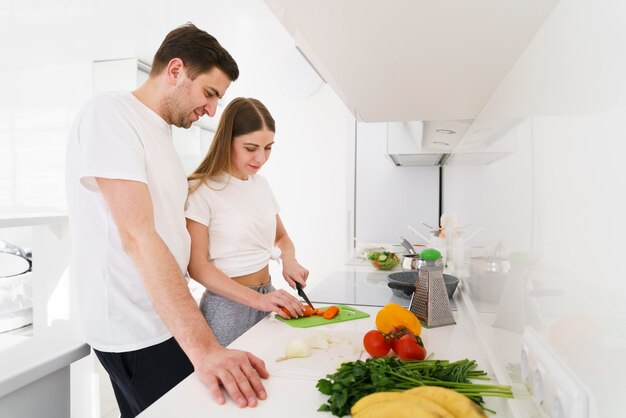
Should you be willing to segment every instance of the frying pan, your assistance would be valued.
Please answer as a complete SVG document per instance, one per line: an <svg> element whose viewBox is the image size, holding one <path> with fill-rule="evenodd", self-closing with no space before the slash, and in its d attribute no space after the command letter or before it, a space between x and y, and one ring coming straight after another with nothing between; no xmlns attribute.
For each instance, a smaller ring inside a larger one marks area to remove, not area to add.
<svg viewBox="0 0 626 418"><path fill-rule="evenodd" d="M415 291L415 286L418 275L418 271L409 271L403 272L393 273L388 276L388 287L393 290L394 295L405 298L410 298L411 294ZM447 274L443 274L448 297L451 298L457 288L459 281L458 277Z"/></svg>

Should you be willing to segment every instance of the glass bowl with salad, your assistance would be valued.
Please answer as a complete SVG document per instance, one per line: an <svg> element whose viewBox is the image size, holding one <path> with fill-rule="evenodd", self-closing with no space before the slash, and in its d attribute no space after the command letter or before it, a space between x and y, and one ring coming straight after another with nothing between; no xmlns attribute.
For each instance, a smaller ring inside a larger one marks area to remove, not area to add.
<svg viewBox="0 0 626 418"><path fill-rule="evenodd" d="M367 258L374 267L380 270L390 270L397 266L400 262L400 259L395 253L387 251L375 251L371 252L366 253Z"/></svg>

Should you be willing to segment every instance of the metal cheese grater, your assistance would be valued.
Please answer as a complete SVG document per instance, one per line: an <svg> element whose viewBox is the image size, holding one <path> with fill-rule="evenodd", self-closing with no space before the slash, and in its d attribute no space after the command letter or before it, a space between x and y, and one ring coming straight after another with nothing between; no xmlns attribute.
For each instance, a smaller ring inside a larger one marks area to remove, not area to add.
<svg viewBox="0 0 626 418"><path fill-rule="evenodd" d="M428 249L421 252L420 258L428 262L420 267L416 285L416 289L411 299L409 308L426 327L437 327L455 324L448 298L443 276L443 266L441 260L441 254L436 250L432 249Z"/></svg>

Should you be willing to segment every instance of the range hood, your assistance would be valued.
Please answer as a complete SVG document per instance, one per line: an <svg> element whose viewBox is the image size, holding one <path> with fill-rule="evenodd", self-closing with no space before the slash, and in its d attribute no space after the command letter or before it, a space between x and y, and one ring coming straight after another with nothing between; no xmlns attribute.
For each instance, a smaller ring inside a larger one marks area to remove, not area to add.
<svg viewBox="0 0 626 418"><path fill-rule="evenodd" d="M460 120L432 121L387 122L387 157L397 166L433 166L456 165L478 165L491 163L505 156L509 152L501 151L489 151L484 149L489 143L489 138L495 131L491 128L482 127L472 120L464 119Z"/></svg>

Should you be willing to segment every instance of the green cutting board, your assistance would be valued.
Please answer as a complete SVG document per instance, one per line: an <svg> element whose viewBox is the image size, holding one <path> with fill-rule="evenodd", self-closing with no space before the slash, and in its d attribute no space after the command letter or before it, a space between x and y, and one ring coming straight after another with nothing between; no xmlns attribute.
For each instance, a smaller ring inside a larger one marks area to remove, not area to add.
<svg viewBox="0 0 626 418"><path fill-rule="evenodd" d="M370 315L353 307L344 305L335 305L340 309L339 313L332 319L326 319L321 316L315 315L309 317L305 317L289 319L285 319L275 313L275 318L295 328L305 328L342 322L357 319L369 317ZM328 307L324 306L319 309L325 309Z"/></svg>

